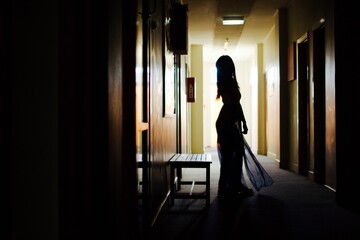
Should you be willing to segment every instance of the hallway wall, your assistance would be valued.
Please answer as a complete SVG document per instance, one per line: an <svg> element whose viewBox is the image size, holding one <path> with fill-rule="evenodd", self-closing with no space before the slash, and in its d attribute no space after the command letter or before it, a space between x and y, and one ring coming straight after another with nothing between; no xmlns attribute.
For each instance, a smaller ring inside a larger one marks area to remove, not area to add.
<svg viewBox="0 0 360 240"><path fill-rule="evenodd" d="M309 41L310 67L309 71L310 91L310 115L314 114L311 109L314 102L314 86L313 82L318 79L314 79L313 70L314 70L312 57L313 57L312 31L319 25L322 18L325 19L325 29L330 29L333 27L332 20L332 6L330 1L319 1L315 4L310 1L293 1L288 8L288 44L297 42L304 34L309 33ZM295 172L299 172L299 163L300 161L298 152L299 148L298 130L299 126L298 120L300 116L298 114L298 94L306 94L299 92L298 84L299 86L298 78L293 81L284 82L288 90L289 114L291 121L289 121L289 140L290 145L280 147L287 147L290 149L288 158L289 168ZM336 174L335 159L328 155L325 160L327 168L326 171L327 179L325 184L336 190ZM327 34L325 38L326 46L325 57L329 63L334 60L331 57L333 49L333 45L335 40L332 35ZM327 140L335 137L333 131L328 130L335 129L335 125L329 126L326 135ZM331 85L335 80L333 73L326 76L326 85ZM309 166L314 165L322 159L315 159L314 155L310 154L309 159ZM335 89L328 89L326 96L327 100L333 98ZM336 148L335 142L328 142L326 148L333 152ZM313 175L320 174L321 169L309 169L309 175ZM326 103L326 111L336 108L331 101ZM331 73L335 70L328 65L324 71ZM309 130L310 139L313 139L314 132ZM313 129L311 120L309 129ZM314 142L309 142L310 146L314 146ZM330 118L333 113L328 112ZM318 102L315 98L315 104ZM325 123L321 123L323 126Z"/></svg>
<svg viewBox="0 0 360 240"><path fill-rule="evenodd" d="M154 6L149 6L149 11L156 10L148 18L154 23L159 23L148 32L149 47L146 59L148 59L148 69L149 99L147 100L149 105L149 152L150 156L149 173L149 193L147 193L149 197L149 217L150 223L155 221L156 217L168 195L169 191L169 177L168 160L177 152L177 117L175 114L175 109L166 114L163 109L166 105L165 98L168 93L164 85L169 79L169 85L174 88L180 82L175 76L170 74L170 78L166 80L166 68L170 68L174 72L179 71L180 66L176 61L173 54L164 41L165 27L162 23L164 19L163 13L168 14L170 0L156 0L156 9L150 9ZM174 96L169 97L175 101L174 105L178 103Z"/></svg>
<svg viewBox="0 0 360 240"><path fill-rule="evenodd" d="M330 74L336 80L326 85L326 92L331 91L334 98L329 99L330 103L335 104L336 108L330 108L333 105L329 105L329 113L335 113L335 118L330 122L335 124L336 128L332 130L333 138L327 138L327 156L336 158L335 166L337 175L336 197L339 204L356 211L360 214L360 196L353 191L360 185L360 178L358 178L358 174L360 167L360 162L356 156L359 146L358 139L360 132L360 114L358 113L359 93L356 83L359 79L358 74L358 69L360 65L360 48L352 44L358 37L359 22L357 9L349 5L344 4L339 1L334 1L334 27L327 33L334 35L336 41L335 43L336 47L331 53L332 61L326 63L328 67L334 70L325 74ZM326 47L335 47L329 43ZM327 133L330 126L326 125ZM335 143L336 149L331 148ZM327 118L333 116L327 114Z"/></svg>
<svg viewBox="0 0 360 240"><path fill-rule="evenodd" d="M29 1L15 0L9 9L12 27L11 38L12 44L7 46L12 48L11 69L12 134L11 139L11 192L10 217L5 220L10 222L11 239L106 239L133 238L137 233L137 207L135 145L135 129L134 86L135 53L134 48L135 31L136 3L110 0L95 3L87 1ZM122 105L124 99L133 104Z"/></svg>
<svg viewBox="0 0 360 240"><path fill-rule="evenodd" d="M10 91L11 103L11 116L8 116L11 121L11 156L10 169L3 169L4 173L9 171L11 190L8 195L4 193L10 200L10 204L3 207L9 209L10 217L5 219L6 224L9 220L9 229L12 239L36 239L40 240L57 239L59 230L58 223L59 214L58 159L59 148L58 143L58 70L58 11L57 7L58 1L54 0L42 2L33 2L16 0L11 2L10 8L1 9L1 15L4 10L12 13L7 20L11 23L12 31L6 33L11 40L11 45L5 45L10 49L12 55L7 57L11 79L1 79L5 82L9 82L10 89L3 88L3 91Z"/></svg>

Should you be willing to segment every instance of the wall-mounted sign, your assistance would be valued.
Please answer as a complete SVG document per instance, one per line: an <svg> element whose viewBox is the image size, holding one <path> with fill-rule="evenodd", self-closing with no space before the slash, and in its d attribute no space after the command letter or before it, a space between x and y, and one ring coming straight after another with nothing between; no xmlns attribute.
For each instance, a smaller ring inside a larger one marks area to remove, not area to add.
<svg viewBox="0 0 360 240"><path fill-rule="evenodd" d="M195 86L196 88L195 83L195 78L193 77L188 77L187 80L186 85L187 93L186 91L187 95L187 102L195 102L196 91Z"/></svg>

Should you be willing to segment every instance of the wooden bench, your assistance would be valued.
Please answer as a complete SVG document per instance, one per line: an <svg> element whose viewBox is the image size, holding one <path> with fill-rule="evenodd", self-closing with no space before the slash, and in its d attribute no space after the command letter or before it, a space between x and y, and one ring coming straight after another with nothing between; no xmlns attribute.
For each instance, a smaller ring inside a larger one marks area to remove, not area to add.
<svg viewBox="0 0 360 240"><path fill-rule="evenodd" d="M174 206L174 199L206 199L206 206L209 206L210 202L210 165L212 162L211 158L211 154L176 154L169 160L170 170L170 206ZM206 169L205 181L199 181L195 180L191 181L185 180L182 179L182 168L202 168ZM205 191L200 193L193 191L195 185L205 185ZM180 192L182 185L191 185L191 189L190 192Z"/></svg>

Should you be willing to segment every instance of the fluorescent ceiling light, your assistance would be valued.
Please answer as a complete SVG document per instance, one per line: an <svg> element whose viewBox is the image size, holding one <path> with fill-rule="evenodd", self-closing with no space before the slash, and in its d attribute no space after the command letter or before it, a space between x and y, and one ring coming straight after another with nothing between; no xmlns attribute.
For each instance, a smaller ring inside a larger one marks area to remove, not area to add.
<svg viewBox="0 0 360 240"><path fill-rule="evenodd" d="M242 17L223 17L222 24L225 25L240 25L244 24L244 18Z"/></svg>

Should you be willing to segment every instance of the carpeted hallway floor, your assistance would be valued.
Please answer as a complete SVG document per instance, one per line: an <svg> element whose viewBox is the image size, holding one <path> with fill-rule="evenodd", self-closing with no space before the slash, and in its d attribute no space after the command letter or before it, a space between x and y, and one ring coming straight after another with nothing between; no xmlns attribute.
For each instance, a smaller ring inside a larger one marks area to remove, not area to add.
<svg viewBox="0 0 360 240"><path fill-rule="evenodd" d="M220 200L217 196L217 183L219 175L219 163L216 149L208 149L207 152L212 154L211 175L211 200L209 208L205 208L205 199L175 199L175 204L172 208L165 204L155 223L146 238L159 240L164 239L168 240L179 239L185 240L194 239L200 240L227 239L275 239L279 240L306 239L360 239L360 215L349 211L335 204L335 194L332 190L310 181L306 177L278 168L272 159L265 156L257 156L260 162L274 180L274 184L257 192L254 190L254 195L242 199ZM183 169L183 178L196 179L205 176L203 169ZM203 189L193 189L199 191Z"/></svg>

